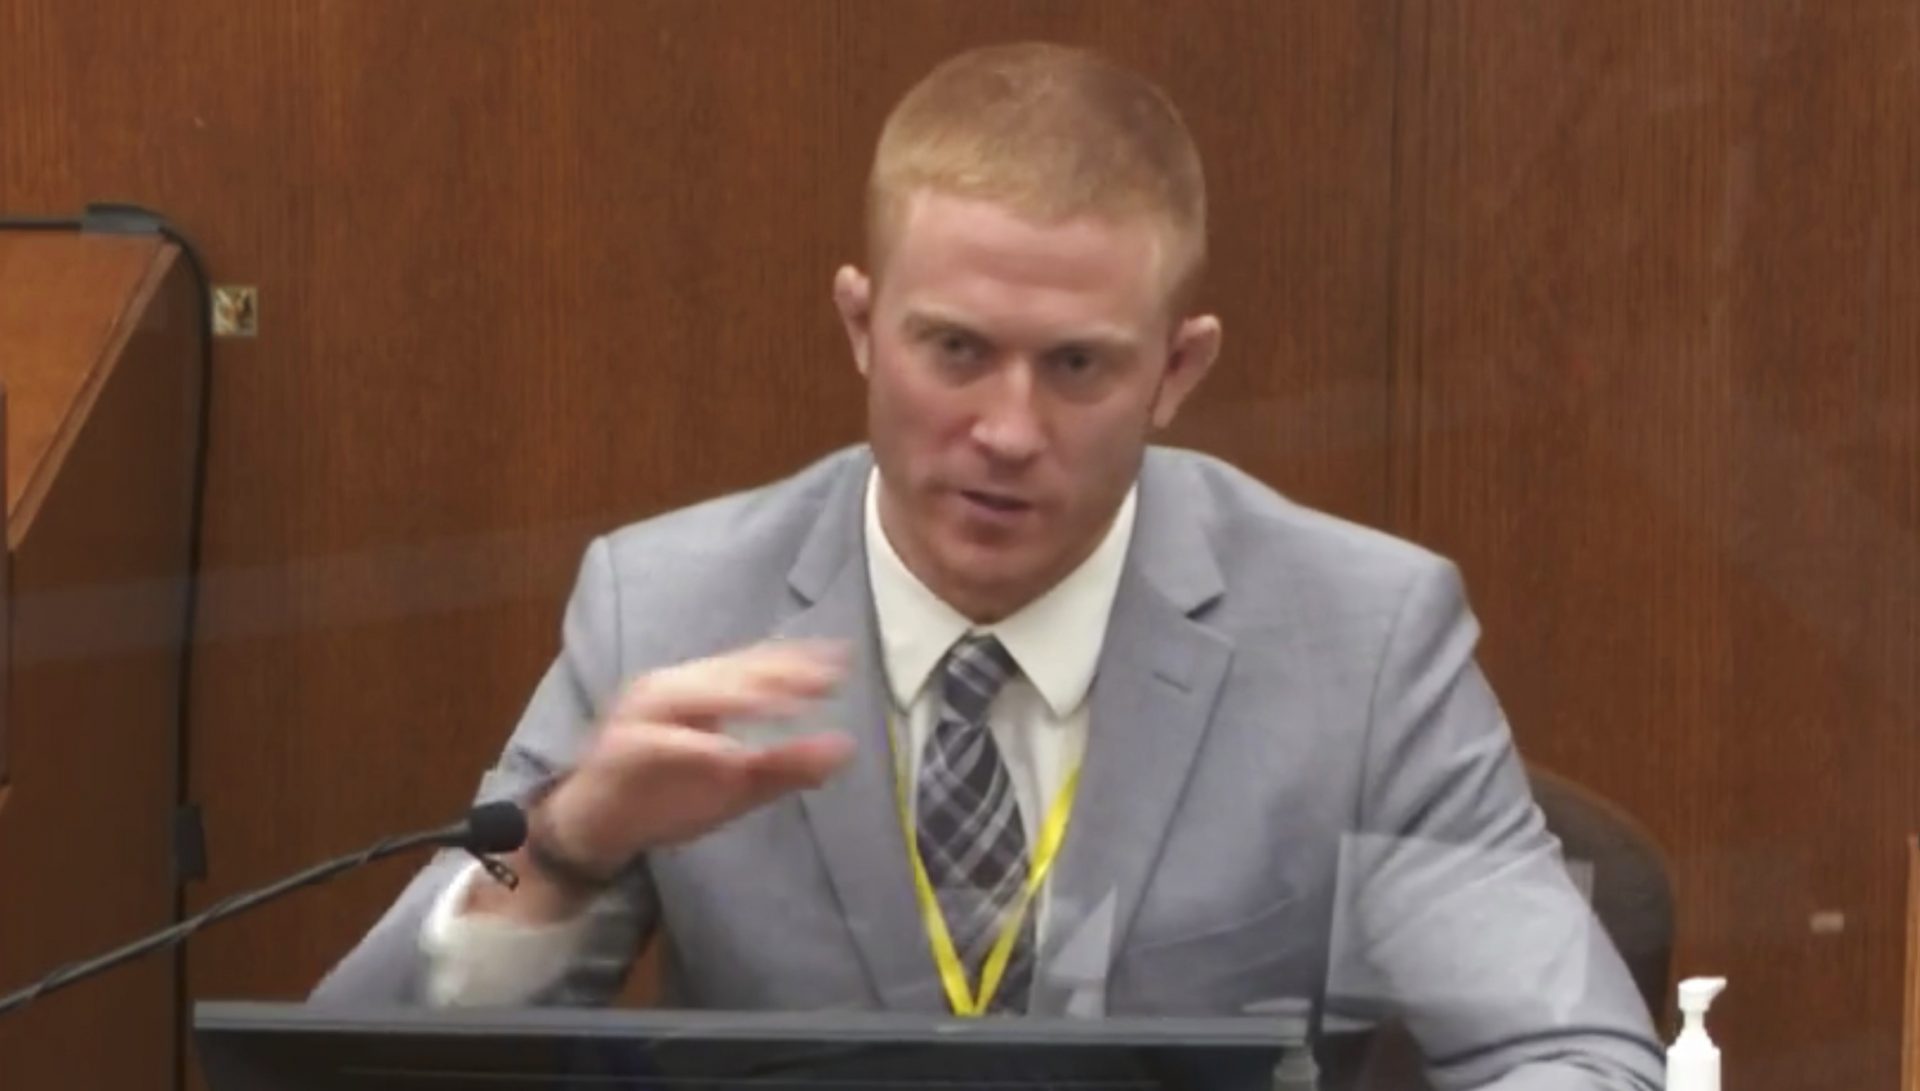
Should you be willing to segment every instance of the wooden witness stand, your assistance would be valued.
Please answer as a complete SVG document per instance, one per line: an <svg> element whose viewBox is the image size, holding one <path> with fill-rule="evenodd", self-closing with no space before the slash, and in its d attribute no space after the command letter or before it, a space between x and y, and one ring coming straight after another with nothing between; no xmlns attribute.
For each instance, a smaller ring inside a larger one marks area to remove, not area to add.
<svg viewBox="0 0 1920 1091"><path fill-rule="evenodd" d="M189 567L203 346L199 289L181 251L158 237L0 230L0 381L3 385L7 547L0 638L0 978L0 992L10 992L63 965L173 922L177 910L170 827L179 791L179 697L188 623ZM178 957L158 956L129 965L0 1018L0 1084L10 1088L113 1088L152 1091L175 1086L178 1070Z"/></svg>

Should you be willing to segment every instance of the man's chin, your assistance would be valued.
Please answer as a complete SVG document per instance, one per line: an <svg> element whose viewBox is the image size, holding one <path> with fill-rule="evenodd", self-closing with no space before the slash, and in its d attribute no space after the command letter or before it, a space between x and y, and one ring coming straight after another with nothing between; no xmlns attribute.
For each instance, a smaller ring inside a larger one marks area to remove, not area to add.
<svg viewBox="0 0 1920 1091"><path fill-rule="evenodd" d="M1033 550L1027 536L996 529L966 525L952 527L940 551L951 573L970 582L996 582L1018 577L1022 570L1031 566Z"/></svg>
<svg viewBox="0 0 1920 1091"><path fill-rule="evenodd" d="M967 542L944 551L944 568L947 578L943 596L966 601L950 601L950 605L977 613L981 606L991 606L996 613L1011 613L1046 590L1037 585L1039 567L1029 548L999 547Z"/></svg>

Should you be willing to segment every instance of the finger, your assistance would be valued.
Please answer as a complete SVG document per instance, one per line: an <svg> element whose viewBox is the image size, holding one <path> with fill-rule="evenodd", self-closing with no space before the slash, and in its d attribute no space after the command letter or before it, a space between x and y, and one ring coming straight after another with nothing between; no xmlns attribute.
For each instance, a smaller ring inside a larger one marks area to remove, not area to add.
<svg viewBox="0 0 1920 1091"><path fill-rule="evenodd" d="M840 644L821 641L764 643L738 651L663 668L635 679L623 696L621 714L634 717L680 720L704 715L723 714L738 701L758 699L754 695L812 697L824 694L843 675L846 656Z"/></svg>
<svg viewBox="0 0 1920 1091"><path fill-rule="evenodd" d="M596 744L597 751L624 768L636 761L648 768L670 767L676 776L694 775L697 770L709 774L719 771L730 771L736 776L755 752L736 739L717 732L682 724L648 721L614 720L608 722Z"/></svg>
<svg viewBox="0 0 1920 1091"><path fill-rule="evenodd" d="M629 738L643 746L653 769L676 780L709 784L720 796L734 801L723 806L737 813L750 810L789 792L818 787L846 764L856 748L850 736L836 732L812 733L768 749L757 749L732 738L671 724L655 723L623 728Z"/></svg>
<svg viewBox="0 0 1920 1091"><path fill-rule="evenodd" d="M800 715L812 702L830 692L840 676L837 666L799 662L740 666L715 662L674 668L635 680L615 707L613 719L643 722L674 722L710 731L716 729L719 719L750 717L776 719Z"/></svg>
<svg viewBox="0 0 1920 1091"><path fill-rule="evenodd" d="M850 761L855 748L851 737L838 731L809 734L755 754L749 759L746 771L752 795L761 802L792 791L818 788Z"/></svg>
<svg viewBox="0 0 1920 1091"><path fill-rule="evenodd" d="M634 680L616 708L616 718L687 722L730 716L776 716L796 714L810 700L826 695L845 673L845 654L835 645L812 642L786 642L760 645L737 652L665 668Z"/></svg>

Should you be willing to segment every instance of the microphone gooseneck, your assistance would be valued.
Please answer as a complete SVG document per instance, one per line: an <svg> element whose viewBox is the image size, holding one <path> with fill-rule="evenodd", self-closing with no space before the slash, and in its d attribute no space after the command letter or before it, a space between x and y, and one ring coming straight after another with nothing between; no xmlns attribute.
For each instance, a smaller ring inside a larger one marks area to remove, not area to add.
<svg viewBox="0 0 1920 1091"><path fill-rule="evenodd" d="M511 887L518 882L513 872L491 855L517 850L526 838L526 818L519 805L500 800L474 807L463 820L443 827L383 839L359 852L327 861L262 888L229 896L189 919L91 959L61 967L34 984L0 998L0 1016L20 1008L49 993L101 973L147 953L179 944L206 926L304 887L399 853L421 847L459 848L472 854L491 876Z"/></svg>

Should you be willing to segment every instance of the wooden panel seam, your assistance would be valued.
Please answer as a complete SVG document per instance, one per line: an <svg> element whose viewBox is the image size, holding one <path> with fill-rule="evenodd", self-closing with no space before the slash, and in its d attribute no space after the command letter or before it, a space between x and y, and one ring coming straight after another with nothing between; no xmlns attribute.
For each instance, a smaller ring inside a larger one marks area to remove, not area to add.
<svg viewBox="0 0 1920 1091"><path fill-rule="evenodd" d="M1426 155L1427 113L1430 101L1431 0L1400 0L1396 7L1393 115L1391 127L1389 218L1386 297L1387 357L1385 412L1384 503L1385 527L1394 534L1410 538L1415 536L1419 471L1425 299L1423 246L1427 215Z"/></svg>

